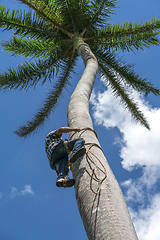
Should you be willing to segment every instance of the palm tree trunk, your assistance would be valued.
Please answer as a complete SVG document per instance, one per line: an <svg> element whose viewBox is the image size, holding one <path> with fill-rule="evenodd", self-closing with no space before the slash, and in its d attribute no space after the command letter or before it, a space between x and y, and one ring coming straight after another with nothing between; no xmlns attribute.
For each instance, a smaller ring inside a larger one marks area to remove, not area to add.
<svg viewBox="0 0 160 240"><path fill-rule="evenodd" d="M98 157L107 170L107 176L103 182L102 182L100 191L97 195L91 191L90 184L90 177L85 170L86 168L92 175L92 171L95 167L93 160L86 153L84 157L79 158L72 167L73 176L76 180L75 187L75 193L79 211L89 240L104 240L102 239L109 240L133 240L138 239L131 219L120 187L112 172L108 163L101 149L94 145L90 150ZM68 124L70 127L87 128L93 128L92 120L89 114L89 101L93 86L98 70L98 62L88 46L84 44L79 46L79 52L83 60L86 67L82 76L73 94L72 94L68 108ZM94 143L100 146L94 132L88 130L83 132L79 135L84 138L86 143ZM104 176L104 171L102 167L95 157L94 160L99 168L100 174L98 177L102 179ZM97 191L98 186L97 182L93 180L92 187ZM76 134L71 138L73 139L78 138ZM97 172L95 172L95 173L97 177Z"/></svg>

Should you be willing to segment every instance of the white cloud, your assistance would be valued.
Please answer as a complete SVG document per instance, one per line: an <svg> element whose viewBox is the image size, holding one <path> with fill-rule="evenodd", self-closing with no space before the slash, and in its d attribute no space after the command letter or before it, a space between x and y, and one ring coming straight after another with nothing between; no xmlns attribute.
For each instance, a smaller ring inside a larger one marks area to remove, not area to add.
<svg viewBox="0 0 160 240"><path fill-rule="evenodd" d="M34 194L33 190L32 190L30 185L25 185L22 191L21 190L21 195L34 195Z"/></svg>
<svg viewBox="0 0 160 240"><path fill-rule="evenodd" d="M19 193L16 187L9 187L11 188L10 197L13 198L19 195Z"/></svg>
<svg viewBox="0 0 160 240"><path fill-rule="evenodd" d="M139 239L144 240L159 240L160 238L160 232L159 228L160 218L160 194L156 194L151 200L151 203L146 207L148 208L140 208L138 212L133 212L132 208L131 210L130 208L130 212L133 219L136 230L138 234Z"/></svg>
<svg viewBox="0 0 160 240"><path fill-rule="evenodd" d="M31 185L25 185L21 191L18 191L17 188L12 186L11 188L10 186L11 190L10 195L8 195L12 198L15 198L17 196L32 195L34 195L34 193L31 187Z"/></svg>
<svg viewBox="0 0 160 240"><path fill-rule="evenodd" d="M144 199L144 193L143 189L144 185L142 184L140 184L140 180L139 179L137 183L137 181L132 181L134 180L130 179L126 181L121 184L121 186L126 187L127 189L125 196L126 201L128 202L131 201L129 202L143 203Z"/></svg>
<svg viewBox="0 0 160 240"><path fill-rule="evenodd" d="M123 160L122 164L125 169L128 169L137 164L138 165L146 165L152 167L153 165L160 166L160 147L159 149L160 143L160 109L152 109L148 107L144 112L148 119L150 123L151 130L149 131L143 127L132 123L130 122L126 128L125 124L121 130L121 131L124 135L124 139L123 140L125 144L121 152L121 156Z"/></svg>
<svg viewBox="0 0 160 240"><path fill-rule="evenodd" d="M130 210L132 216L135 224L138 235L140 240L160 240L160 234L159 224L160 220L160 194L154 191L156 184L160 178L160 123L160 108L153 108L140 97L138 93L134 92L133 91L132 96L138 103L141 110L148 119L151 129L150 131L133 121L129 112L121 105L119 100L113 96L112 92L108 87L108 90L102 93L93 94L91 100L94 112L93 115L94 119L97 124L102 125L108 129L109 128L117 127L121 133L122 138L118 137L115 141L115 144L119 144L120 148L121 148L120 155L122 159L122 167L129 171L141 167L142 171L141 177L134 179L129 179L122 183L121 185L126 188L126 192L125 197L129 205L133 207L135 202L141 204L141 208L136 212L130 207Z"/></svg>
<svg viewBox="0 0 160 240"><path fill-rule="evenodd" d="M150 131L145 128L139 124L134 122L131 117L130 113L121 105L119 99L115 98L112 93L111 89L107 88L109 89L103 93L93 94L91 100L92 105L93 103L94 115L94 119L97 124L101 124L107 128L117 127L122 134L122 138L115 139L115 143L120 145L121 148L120 155L122 159L122 164L123 168L130 171L134 168L143 167L143 176L139 180L144 187L145 184L149 190L157 181L160 177L159 173L160 171L160 113L160 108L152 108L140 97L138 93L134 92L132 94L134 98L138 103L145 116L146 116L150 124L151 129Z"/></svg>
<svg viewBox="0 0 160 240"><path fill-rule="evenodd" d="M139 103L140 108L149 121L151 129L150 131L145 128L139 124L134 122L131 117L130 113L121 105L119 100L113 96L112 91L109 89L103 93L93 94L91 99L91 103L93 104L94 115L94 119L96 123L105 126L106 128L117 127L123 135L123 139L115 139L115 142L120 144L121 148L121 153L120 155L123 160L122 163L123 167L127 170L132 170L133 167L140 166L147 166L146 170L152 167L154 173L159 171L160 167L160 131L160 109L152 108L146 103L140 97L137 93L133 92L133 96L135 100ZM155 174L152 174L152 181L155 177Z"/></svg>

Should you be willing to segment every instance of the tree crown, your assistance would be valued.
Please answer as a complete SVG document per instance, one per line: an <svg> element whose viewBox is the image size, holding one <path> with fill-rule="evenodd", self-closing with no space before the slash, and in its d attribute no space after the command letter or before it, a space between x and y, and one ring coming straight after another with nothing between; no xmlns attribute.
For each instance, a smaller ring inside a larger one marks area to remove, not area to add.
<svg viewBox="0 0 160 240"><path fill-rule="evenodd" d="M28 6L30 10L10 10L0 4L0 27L6 30L13 30L13 36L7 41L2 41L0 45L4 47L5 51L11 52L14 55L30 57L30 61L26 62L15 69L9 68L7 72L0 74L0 87L2 90L11 89L28 89L36 85L40 80L43 84L47 81L53 82L53 86L42 107L30 122L29 120L26 125L21 127L15 132L20 136L26 136L34 131L43 124L55 107L64 87L69 83L71 73L74 72L74 67L77 62L78 54L77 50L80 44L88 44L98 60L100 73L105 79L107 83L113 89L113 93L120 97L122 101L132 114L136 120L140 121L145 127L150 128L145 118L134 101L130 96L128 90L132 88L145 94L152 93L156 95L160 95L160 90L153 86L153 84L142 78L136 73L133 68L120 60L116 55L116 51L133 51L159 45L158 35L160 26L160 19L153 19L142 24L133 23L117 24L109 24L109 21L116 7L117 0L38 0L18 0ZM58 77L58 81L54 82L55 75Z"/></svg>

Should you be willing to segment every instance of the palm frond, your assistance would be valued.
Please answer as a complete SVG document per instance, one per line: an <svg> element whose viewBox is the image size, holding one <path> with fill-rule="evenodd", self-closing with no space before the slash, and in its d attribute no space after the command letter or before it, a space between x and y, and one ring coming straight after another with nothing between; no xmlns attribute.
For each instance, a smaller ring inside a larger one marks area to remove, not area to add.
<svg viewBox="0 0 160 240"><path fill-rule="evenodd" d="M49 42L51 41L36 39L32 38L27 39L19 37L13 36L10 40L6 41L2 41L0 44L0 46L4 47L4 51L7 51L12 53L12 55L17 55L25 57L33 57L31 58L38 57L45 57L46 55L48 56L54 53L55 54L56 54L58 47L53 41Z"/></svg>
<svg viewBox="0 0 160 240"><path fill-rule="evenodd" d="M71 20L72 26L75 33L76 31L76 27L73 17L72 12L70 6L70 4L68 0L65 0L66 4L68 10L69 16Z"/></svg>
<svg viewBox="0 0 160 240"><path fill-rule="evenodd" d="M0 27L3 28L5 29L3 30L9 30L13 29L15 35L27 36L28 35L31 37L49 38L53 39L54 35L55 37L55 32L53 26L39 18L36 14L31 12L31 11L26 12L24 9L24 11L20 10L13 10L11 11L4 6L4 8L0 3Z"/></svg>
<svg viewBox="0 0 160 240"><path fill-rule="evenodd" d="M131 23L126 23L122 25L118 24L112 25L108 25L103 28L97 28L95 32L94 30L93 36L89 36L88 38L84 38L84 40L89 41L96 41L106 47L106 50L110 50L110 48L125 50L129 51L132 50L141 48L142 50L144 47L148 47L151 45L159 45L160 43L159 38L158 40L157 36L159 32L158 29L160 29L160 18L156 19L152 19L151 21L147 21L143 24Z"/></svg>
<svg viewBox="0 0 160 240"><path fill-rule="evenodd" d="M160 90L153 85L153 84L142 78L134 71L132 66L125 65L125 63L123 62L112 53L107 53L109 52L104 53L101 51L96 51L95 54L99 62L100 62L110 67L113 71L117 72L124 82L124 84L129 86L133 87L133 89L137 90L137 91L145 93L145 95L147 95L152 92L154 94L157 96L159 96L160 94Z"/></svg>
<svg viewBox="0 0 160 240"><path fill-rule="evenodd" d="M105 26L101 28L97 28L96 34L94 32L92 37L90 37L91 40L96 39L104 39L111 38L115 37L128 36L136 34L143 33L154 32L160 29L160 18L156 19L151 19L151 21L147 20L144 24L140 23L141 24L136 23L132 24L132 22L121 24L108 24ZM88 40L87 38L83 40ZM95 36L93 35L95 34Z"/></svg>
<svg viewBox="0 0 160 240"><path fill-rule="evenodd" d="M49 82L54 76L55 69L58 67L59 56L51 56L45 60L39 60L34 62L36 63L30 62L26 62L20 65L16 68L16 70L9 68L7 72L2 73L4 74L0 74L0 89L4 90L8 90L20 88L20 90L24 89L27 90L31 87L36 86L36 85L41 79L43 85L48 78Z"/></svg>
<svg viewBox="0 0 160 240"><path fill-rule="evenodd" d="M91 2L90 0L84 0L86 1L79 0L75 1L71 0L59 0L57 1L56 2L57 8L60 9L61 14L65 20L65 21L62 22L65 24L65 28L72 33L74 32L81 33L83 36L83 30L85 33L85 29L88 29L88 26L90 26L90 23L93 19L93 27L98 26L104 25L109 12L111 12L110 8L114 6L113 2L117 2L114 0L95 0ZM106 2L105 3L105 7L102 9L105 11L98 10L101 5L102 1Z"/></svg>
<svg viewBox="0 0 160 240"><path fill-rule="evenodd" d="M70 73L73 72L73 66L74 68L76 58L75 53L75 49L73 49L71 57L64 61L63 64L61 75L58 80L56 84L54 85L53 89L49 94L45 101L44 102L43 106L33 118L30 122L29 120L26 125L21 127L16 131L15 132L18 136L23 137L25 137L36 131L39 127L43 126L44 121L48 118L55 107L58 100L61 95L64 88L69 83Z"/></svg>
<svg viewBox="0 0 160 240"><path fill-rule="evenodd" d="M149 34L151 33L147 34L139 34L135 36L132 36L128 38L126 37L122 37L118 39L117 38L111 39L109 39L105 41L99 43L102 47L103 48L108 51L112 51L112 49L118 51L116 50L126 51L130 52L128 51L140 50L138 49L145 50L143 49L148 48L151 46L159 46L160 44L160 40L155 36L153 35L157 35L157 33L153 34Z"/></svg>
<svg viewBox="0 0 160 240"><path fill-rule="evenodd" d="M64 33L70 36L70 34L63 26L62 28L63 23L63 19L58 7L57 8L57 4L51 3L48 1L46 1L46 4L44 0L38 0L40 1L34 0L18 0L21 2L25 4L35 11L37 15L38 15L44 19L46 21L52 24L53 27L55 27L60 30Z"/></svg>
<svg viewBox="0 0 160 240"><path fill-rule="evenodd" d="M112 70L100 63L99 65L102 76L104 76L106 81L108 85L110 85L113 91L113 93L117 96L115 97L120 97L120 98L122 102L131 113L134 119L139 122L148 129L150 129L149 125L143 114L139 109L137 104L135 103L133 99L130 98L129 94L126 93L126 89L122 85L120 77Z"/></svg>
<svg viewBox="0 0 160 240"><path fill-rule="evenodd" d="M102 13L104 14L104 13L103 11L105 7L109 7L108 8L112 6L112 7L114 6L113 1L103 0L100 2L100 7L98 3L98 8L92 19L87 27L83 30L82 35L91 27ZM99 19L100 24L105 23L104 21L104 17L103 15L103 22L101 18L101 22ZM109 17L107 16L109 15L105 14L105 18ZM95 3L95 7L97 8L97 3ZM109 9L108 12L110 12Z"/></svg>
<svg viewBox="0 0 160 240"><path fill-rule="evenodd" d="M137 105L128 93L130 91L130 87L146 94L153 93L157 96L160 95L160 90L155 87L145 79L136 74L132 67L121 61L114 54L115 50L128 51L132 51L160 44L158 37L160 26L160 18L138 24L134 23L118 24L108 25L107 21L113 13L113 8L115 8L117 0L37 0L20 0L18 1L26 5L31 9L30 11L12 10L7 9L0 4L0 27L4 30L14 30L12 38L7 41L3 41L0 45L4 47L5 51L9 51L14 55L20 55L24 57L36 58L36 61L25 62L17 67L15 70L10 68L0 76L0 89L4 90L11 89L27 89L37 84L41 80L43 84L47 80L51 81L55 75L55 71L62 70L61 74L45 101L43 106L33 118L32 120L27 122L25 126L19 128L16 132L19 136L26 136L30 134L40 127L48 117L56 105L58 99L62 93L63 89L68 83L70 73L73 72L73 66L78 55L73 47L75 39L80 39L89 44L91 49L97 57L101 74L106 77L106 81L111 87L116 96L120 97L125 105L137 121L141 122L145 127L150 128L147 122Z"/></svg>
<svg viewBox="0 0 160 240"><path fill-rule="evenodd" d="M63 17L63 23L66 29L72 33L76 33L74 32L81 33L84 28L85 25L89 23L90 19L91 12L89 4L90 1L89 0L81 1L82 0L75 1L71 0L67 0L68 4L66 4L66 0L57 0L56 3L57 7L61 13L61 14ZM76 25L76 30L75 28Z"/></svg>

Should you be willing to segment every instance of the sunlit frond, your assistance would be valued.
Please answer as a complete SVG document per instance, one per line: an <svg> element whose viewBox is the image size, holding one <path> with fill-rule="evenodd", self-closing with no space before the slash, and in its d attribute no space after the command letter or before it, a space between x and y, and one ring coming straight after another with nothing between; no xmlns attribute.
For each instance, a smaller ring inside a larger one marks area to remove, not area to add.
<svg viewBox="0 0 160 240"><path fill-rule="evenodd" d="M149 95L147 94L152 93L156 95L156 96L160 95L160 89L156 88L153 84L144 79L134 71L132 66L127 65L118 58L112 53L106 52L107 53L100 52L102 51L97 51L95 54L98 60L107 66L108 66L114 71L118 73L120 78L124 81L124 85L133 87L136 90L140 92L142 92L146 95Z"/></svg>
<svg viewBox="0 0 160 240"><path fill-rule="evenodd" d="M36 14L43 18L45 21L49 22L54 26L57 28L62 30L62 31L67 33L67 31L63 28L61 24L62 24L62 20L63 16L59 13L61 13L57 7L56 4L50 4L50 2L48 1L38 0L40 1L34 0L18 0L21 2L27 5L36 12Z"/></svg>
<svg viewBox="0 0 160 240"><path fill-rule="evenodd" d="M73 70L78 53L75 51L74 46L78 46L78 42L87 43L99 62L100 72L107 80L116 96L120 97L122 101L135 118L137 120L146 127L149 128L148 123L129 94L130 88L145 94L153 93L157 96L160 95L160 91L152 84L138 75L129 64L128 66L116 56L116 51L134 51L160 45L160 41L158 37L160 26L160 18L149 20L144 23L138 23L110 24L111 17L116 7L117 0L36 0L18 0L28 7L31 11L11 10L7 9L0 4L0 26L3 31L8 30L13 30L13 35L11 39L0 44L4 50L9 52L13 55L17 55L31 58L28 62L24 62L15 69L7 68L9 69L0 75L0 89L4 90L11 89L22 89L27 90L31 87L35 87L38 82L45 83L48 79L51 83L55 77L55 73L61 73L56 83L54 79L54 85L43 106L31 121L27 122L26 126L21 128L16 132L20 136L25 136L36 130L48 117L56 105L58 99L62 93L64 87L68 84L70 74Z"/></svg>
<svg viewBox="0 0 160 240"><path fill-rule="evenodd" d="M34 62L36 63L30 62L26 62L20 65L16 68L16 70L9 68L7 72L2 73L4 74L0 74L0 89L5 90L18 89L18 88L22 90L23 89L27 90L31 87L36 86L36 84L41 80L43 85L46 80L52 81L51 80L53 79L54 75L55 69L58 65L59 58L57 57L52 56L44 60L39 60Z"/></svg>
<svg viewBox="0 0 160 240"><path fill-rule="evenodd" d="M51 26L51 24L38 17L35 13L33 13L30 11L26 12L24 9L24 11L20 10L13 10L11 11L4 6L4 8L0 3L0 27L3 27L5 31L6 30L10 30L13 29L15 35L27 36L28 35L32 37L36 37L53 39L55 35L55 32L53 26Z"/></svg>
<svg viewBox="0 0 160 240"><path fill-rule="evenodd" d="M160 44L160 42L157 36L159 33L158 29L160 28L160 19L153 19L153 20L145 22L144 24L131 23L126 23L122 25L118 24L112 25L105 25L107 26L101 28L97 28L92 34L94 35L92 36L86 37L85 40L91 42L96 42L106 50L109 51L112 49L126 51L134 50L143 49L152 45L156 45L156 46Z"/></svg>
<svg viewBox="0 0 160 240"><path fill-rule="evenodd" d="M121 81L121 78L111 69L107 67L100 63L99 65L102 76L104 76L106 83L112 88L113 94L117 97L119 97L122 102L125 106L131 113L134 119L140 123L148 129L150 129L149 125L146 119L143 114L139 109L137 104L135 103L134 99L131 98L127 92Z"/></svg>
<svg viewBox="0 0 160 240"><path fill-rule="evenodd" d="M95 1L95 3L93 5L93 12L95 12L95 13L88 25L84 30L83 29L82 35L95 23L99 25L100 26L104 25L105 23L106 25L106 20L108 19L110 14L113 12L111 10L114 6L115 8L115 2L117 1L113 1L103 0L101 1Z"/></svg>
<svg viewBox="0 0 160 240"><path fill-rule="evenodd" d="M4 47L4 51L7 51L12 53L12 55L20 55L24 57L33 57L31 58L38 57L43 57L55 54L56 56L59 46L58 48L58 44L55 44L54 41L51 41L36 39L31 38L27 39L20 37L13 36L10 40L6 41L2 41L0 44L0 46Z"/></svg>
<svg viewBox="0 0 160 240"><path fill-rule="evenodd" d="M54 84L53 88L44 102L43 106L33 118L30 122L29 120L26 125L21 127L16 131L15 132L18 136L23 137L25 137L29 135L43 125L44 121L48 118L55 107L58 100L61 95L64 88L69 82L71 72L74 72L73 69L75 65L76 58L75 53L75 49L73 49L71 56L65 60L62 64L62 70L60 74L60 76L56 84Z"/></svg>

